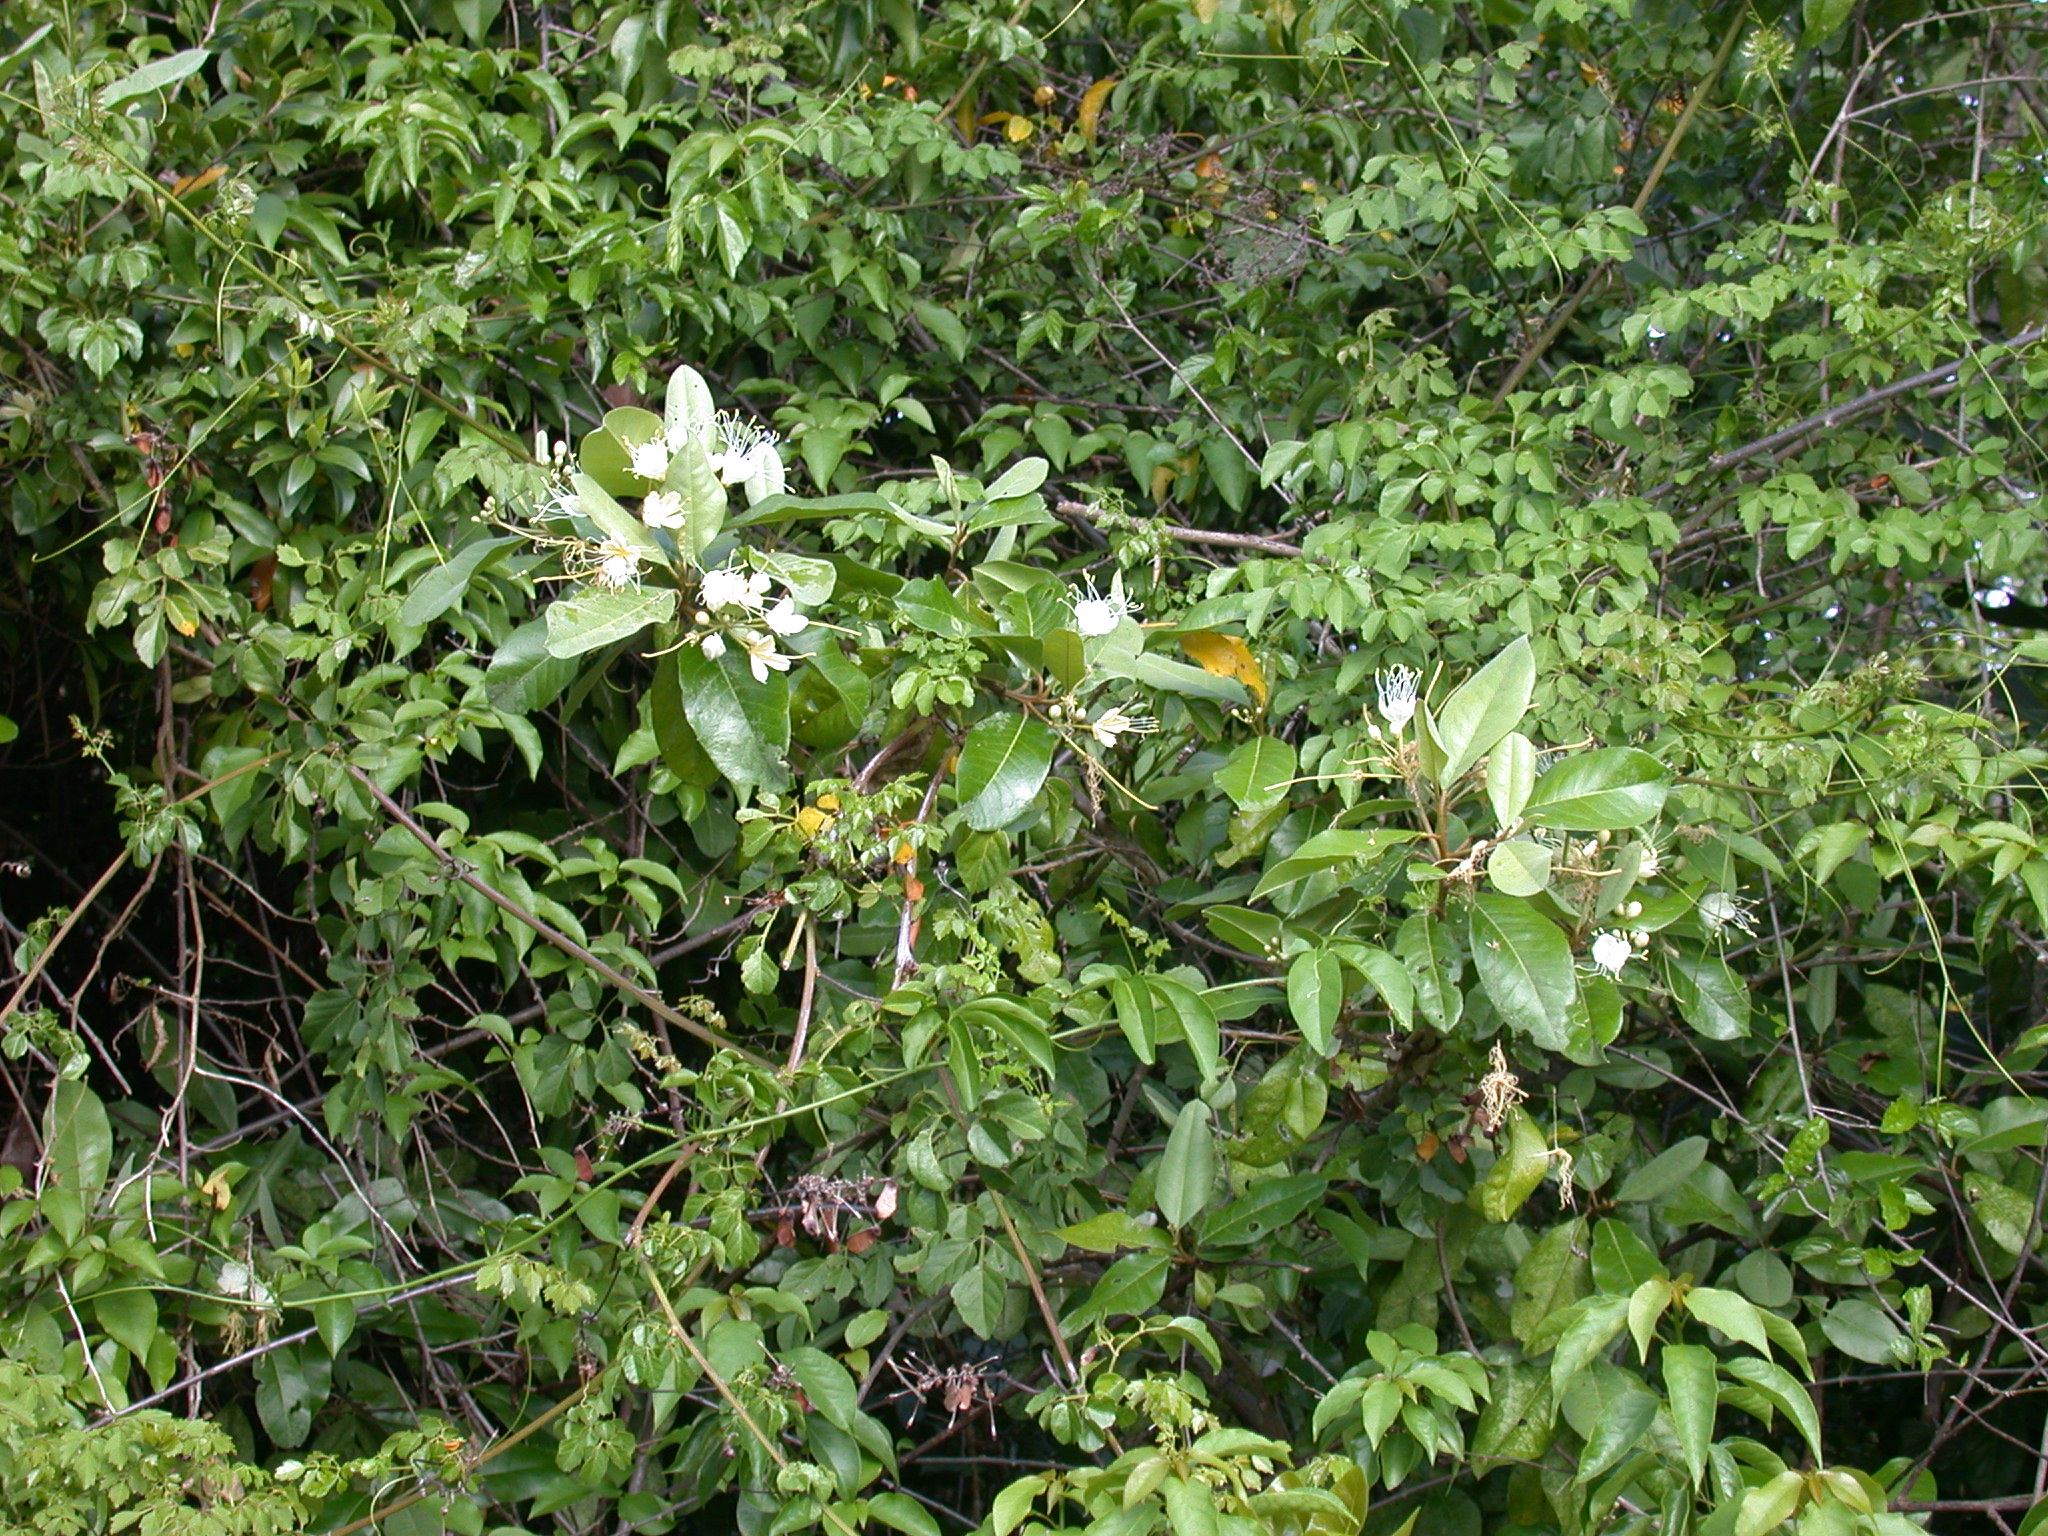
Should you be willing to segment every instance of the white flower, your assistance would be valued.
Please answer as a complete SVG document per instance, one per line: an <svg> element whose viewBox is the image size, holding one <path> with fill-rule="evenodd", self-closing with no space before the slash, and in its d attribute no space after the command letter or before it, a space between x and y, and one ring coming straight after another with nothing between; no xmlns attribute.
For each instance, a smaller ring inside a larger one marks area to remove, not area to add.
<svg viewBox="0 0 2048 1536"><path fill-rule="evenodd" d="M707 660L717 661L725 654L726 644L723 636L716 632L707 632L701 637L700 646L703 654Z"/></svg>
<svg viewBox="0 0 2048 1536"><path fill-rule="evenodd" d="M1089 728L1103 748L1108 749L1115 746L1119 737L1124 734L1139 735L1152 733L1158 729L1156 718L1132 716L1119 707L1111 707L1090 724Z"/></svg>
<svg viewBox="0 0 2048 1536"><path fill-rule="evenodd" d="M731 568L724 568L704 573L700 580L700 597L705 607L713 610L736 607L758 612L764 605L770 581L766 574Z"/></svg>
<svg viewBox="0 0 2048 1536"><path fill-rule="evenodd" d="M1664 851L1653 836L1643 838L1638 844L1638 856L1637 878L1647 880L1656 878L1663 868Z"/></svg>
<svg viewBox="0 0 2048 1536"><path fill-rule="evenodd" d="M1610 976L1618 977L1623 967L1634 956L1634 948L1626 934L1614 930L1597 932L1591 944L1590 957L1593 965Z"/></svg>
<svg viewBox="0 0 2048 1536"><path fill-rule="evenodd" d="M1076 632L1083 637L1097 637L1111 633L1125 618L1138 614L1139 606L1128 599L1124 593L1121 572L1113 578L1109 593L1104 595L1097 593L1091 581L1085 595L1072 600Z"/></svg>
<svg viewBox="0 0 2048 1536"><path fill-rule="evenodd" d="M715 422L719 437L718 446L709 454L713 468L724 485L741 484L767 471L771 463L779 467L780 461L776 452L777 438L773 433L732 413L721 413Z"/></svg>
<svg viewBox="0 0 2048 1536"><path fill-rule="evenodd" d="M630 467L636 475L649 480L661 481L667 473L669 454L666 444L659 439L651 439L644 442L628 445Z"/></svg>
<svg viewBox="0 0 2048 1536"><path fill-rule="evenodd" d="M680 529L685 523L685 512L683 498L679 493L655 491L642 500L641 517L646 526L657 528Z"/></svg>
<svg viewBox="0 0 2048 1536"><path fill-rule="evenodd" d="M1417 689L1421 674L1414 669L1401 664L1377 673L1378 700L1380 712L1397 735L1412 718L1417 708Z"/></svg>
<svg viewBox="0 0 2048 1536"><path fill-rule="evenodd" d="M1718 934L1730 926L1751 937L1755 936L1754 903L1723 892L1713 891L1701 896L1696 907L1697 916L1709 932Z"/></svg>
<svg viewBox="0 0 2048 1536"><path fill-rule="evenodd" d="M771 637L744 630L739 632L737 637L746 651L750 669L756 681L766 684L770 671L787 672L792 664L791 658L776 651Z"/></svg>
<svg viewBox="0 0 2048 1536"><path fill-rule="evenodd" d="M806 628L808 622L805 616L797 611L792 598L784 597L780 602L769 608L763 614L763 621L774 634L781 636L792 636L801 632Z"/></svg>
<svg viewBox="0 0 2048 1536"><path fill-rule="evenodd" d="M596 578L600 584L614 588L628 586L638 581L639 554L621 540L607 540L596 548L597 567Z"/></svg>

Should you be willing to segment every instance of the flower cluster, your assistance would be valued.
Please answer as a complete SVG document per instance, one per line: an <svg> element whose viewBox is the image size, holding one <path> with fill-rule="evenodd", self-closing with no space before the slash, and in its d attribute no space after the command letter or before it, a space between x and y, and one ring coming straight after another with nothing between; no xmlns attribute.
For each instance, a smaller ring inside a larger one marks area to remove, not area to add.
<svg viewBox="0 0 2048 1536"><path fill-rule="evenodd" d="M781 491L785 484L777 434L733 412L717 413L703 442L714 471L724 486L745 485L751 502ZM625 444L632 473L656 484L666 480L672 458L699 436L696 427L685 418L670 424L660 436ZM643 519L655 527L675 527L681 524L682 497L656 490L645 499L656 504L651 512L643 505Z"/></svg>
<svg viewBox="0 0 2048 1536"><path fill-rule="evenodd" d="M755 680L765 683L770 671L787 672L793 658L776 650L776 637L791 637L805 630L809 621L797 608L793 597L786 594L771 604L772 579L767 573L734 567L725 567L704 572L699 580L699 624L732 623L731 635L745 651ZM727 649L723 631L706 627L698 642L705 655L717 660Z"/></svg>

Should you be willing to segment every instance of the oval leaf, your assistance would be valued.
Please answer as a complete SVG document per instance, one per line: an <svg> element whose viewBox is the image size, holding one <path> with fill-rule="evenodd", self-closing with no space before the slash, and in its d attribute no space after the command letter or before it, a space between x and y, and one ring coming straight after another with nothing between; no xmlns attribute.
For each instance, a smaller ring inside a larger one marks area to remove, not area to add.
<svg viewBox="0 0 2048 1536"><path fill-rule="evenodd" d="M1537 825L1572 831L1598 831L1635 827L1653 818L1662 808L1670 790L1669 775L1658 759L1637 748L1617 747L1567 757L1537 779L1525 808L1528 820Z"/></svg>
<svg viewBox="0 0 2048 1536"><path fill-rule="evenodd" d="M1459 778L1521 722L1530 705L1535 678L1533 655L1527 637L1519 637L1464 682L1430 719L1432 735L1443 760L1437 779L1446 786Z"/></svg>
<svg viewBox="0 0 2048 1536"><path fill-rule="evenodd" d="M1057 740L1049 726L1033 717L1019 714L987 716L968 733L957 766L956 789L968 826L981 831L997 830L1018 818L1031 805L1048 775Z"/></svg>

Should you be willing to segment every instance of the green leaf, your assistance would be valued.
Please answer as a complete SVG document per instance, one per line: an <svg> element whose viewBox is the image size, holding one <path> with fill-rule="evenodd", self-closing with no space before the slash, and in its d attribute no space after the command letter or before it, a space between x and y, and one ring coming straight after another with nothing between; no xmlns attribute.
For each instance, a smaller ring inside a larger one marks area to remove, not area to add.
<svg viewBox="0 0 2048 1536"><path fill-rule="evenodd" d="M1716 956L1676 954L1668 956L1668 971L1673 999L1681 1016L1699 1034L1709 1039L1725 1041L1743 1038L1748 1032L1751 1005L1748 990L1727 964Z"/></svg>
<svg viewBox="0 0 2048 1536"><path fill-rule="evenodd" d="M1656 1326L1670 1306L1675 1291L1669 1280L1661 1276L1646 1278L1631 1294L1628 1321L1631 1334L1637 1344L1640 1360L1647 1361Z"/></svg>
<svg viewBox="0 0 2048 1536"><path fill-rule="evenodd" d="M485 673L485 693L492 706L504 713L524 715L536 712L552 704L575 679L580 669L574 659L555 656L548 648L548 626L544 618L521 624L499 647Z"/></svg>
<svg viewBox="0 0 2048 1536"><path fill-rule="evenodd" d="M102 1102L81 1080L61 1078L55 1085L44 1119L43 1132L46 1174L51 1182L77 1198L82 1205L90 1208L104 1187L113 1156L110 1122Z"/></svg>
<svg viewBox="0 0 2048 1536"><path fill-rule="evenodd" d="M1777 1527L1796 1512L1805 1494L1805 1479L1799 1472L1788 1470L1745 1492L1734 1528L1734 1536L1761 1536Z"/></svg>
<svg viewBox="0 0 2048 1536"><path fill-rule="evenodd" d="M707 384L693 368L683 364L672 373L665 390L662 423L664 436L674 429L674 437L689 436L708 441L715 425L716 413L715 401Z"/></svg>
<svg viewBox="0 0 2048 1536"><path fill-rule="evenodd" d="M1257 737L1239 744L1215 779L1215 783L1240 810L1268 805L1281 797L1295 776L1297 764L1295 751L1291 745L1274 737Z"/></svg>
<svg viewBox="0 0 2048 1536"><path fill-rule="evenodd" d="M1731 1338L1747 1344L1766 1357L1770 1354L1769 1340L1758 1310L1751 1302L1734 1292L1717 1288L1695 1286L1684 1294L1683 1305L1689 1314Z"/></svg>
<svg viewBox="0 0 2048 1536"><path fill-rule="evenodd" d="M1058 739L1050 727L1033 716L1019 713L991 715L976 723L963 744L956 771L956 790L967 825L976 830L994 830L1012 823L1030 809L1048 774Z"/></svg>
<svg viewBox="0 0 2048 1536"><path fill-rule="evenodd" d="M1699 1345L1667 1345L1660 1351L1660 1366L1666 1389L1668 1410L1691 1481L1698 1487L1703 1479L1711 1446L1718 1399L1715 1355L1711 1350Z"/></svg>
<svg viewBox="0 0 2048 1536"><path fill-rule="evenodd" d="M1471 908L1471 950L1482 985L1505 1021L1546 1050L1563 1050L1571 1002L1576 992L1576 977L1567 940L1562 930L1524 901L1492 893L1481 893Z"/></svg>
<svg viewBox="0 0 2048 1536"><path fill-rule="evenodd" d="M989 1518L992 1536L1009 1536L1029 1515L1033 1505L1049 1486L1052 1475L1041 1473L1021 1478L1007 1485L994 1497Z"/></svg>
<svg viewBox="0 0 2048 1536"><path fill-rule="evenodd" d="M400 611L399 622L410 629L424 626L457 604L465 594L476 572L493 556L523 541L509 537L475 539L458 550L444 563L430 567L414 583Z"/></svg>
<svg viewBox="0 0 2048 1536"><path fill-rule="evenodd" d="M1463 997L1456 983L1451 949L1444 926L1427 913L1416 913L1404 920L1396 935L1394 954L1403 964L1413 985L1417 1008L1427 1022L1442 1031L1454 1028L1463 1014Z"/></svg>
<svg viewBox="0 0 2048 1536"><path fill-rule="evenodd" d="M1266 1243L1281 1229L1320 1202L1330 1183L1326 1175L1309 1173L1262 1181L1203 1220L1197 1244L1205 1252Z"/></svg>
<svg viewBox="0 0 2048 1536"><path fill-rule="evenodd" d="M1075 1315L1077 1319L1084 1314L1097 1321L1123 1316L1142 1316L1157 1306L1163 1297L1166 1283L1172 1267L1171 1255L1163 1252L1127 1254L1109 1266Z"/></svg>
<svg viewBox="0 0 2048 1536"><path fill-rule="evenodd" d="M1290 964L1287 976L1287 993L1290 1012L1306 1043L1319 1055L1328 1057L1334 1048L1335 1027L1344 999L1343 968L1335 955L1324 949L1300 952Z"/></svg>
<svg viewBox="0 0 2048 1536"><path fill-rule="evenodd" d="M859 1411L859 1386L845 1366L831 1356L813 1347L799 1346L781 1352L780 1363L794 1377L815 1411L836 1427L849 1432Z"/></svg>
<svg viewBox="0 0 2048 1536"><path fill-rule="evenodd" d="M1693 1136L1681 1140L1634 1170L1623 1181L1613 1197L1619 1203L1636 1203L1656 1200L1685 1184L1705 1158L1707 1143L1705 1137Z"/></svg>
<svg viewBox="0 0 2048 1536"><path fill-rule="evenodd" d="M1110 1254L1126 1248L1154 1250L1170 1246L1170 1241L1157 1226L1142 1223L1122 1209L1112 1209L1082 1222L1059 1229L1055 1235L1071 1245L1088 1252Z"/></svg>
<svg viewBox="0 0 2048 1536"><path fill-rule="evenodd" d="M1204 1082L1214 1081L1220 1064L1220 1023L1213 1005L1189 986L1166 977L1153 976L1147 979L1155 996L1171 1013L1182 1041L1187 1045Z"/></svg>
<svg viewBox="0 0 2048 1536"><path fill-rule="evenodd" d="M358 1318L355 1301L346 1297L325 1297L313 1303L311 1308L319 1334L331 1357L338 1358L355 1329Z"/></svg>
<svg viewBox="0 0 2048 1536"><path fill-rule="evenodd" d="M1597 1289L1611 1293L1631 1292L1649 1279L1666 1275L1666 1270L1642 1238L1624 1221L1610 1217L1599 1220L1594 1229L1591 1257L1591 1270Z"/></svg>
<svg viewBox="0 0 2048 1536"><path fill-rule="evenodd" d="M1771 1362L1755 1356L1743 1355L1722 1360L1719 1368L1729 1376L1754 1388L1786 1413L1799 1429L1816 1461L1822 1458L1819 1421L1810 1396L1789 1373Z"/></svg>
<svg viewBox="0 0 2048 1536"><path fill-rule="evenodd" d="M1373 863L1388 851L1422 835L1413 829L1375 828L1371 829L1330 829L1313 835L1266 871L1251 895L1254 901L1324 870L1354 863Z"/></svg>
<svg viewBox="0 0 2048 1536"><path fill-rule="evenodd" d="M1049 475L1049 463L1041 457L1029 457L1013 465L984 491L985 500L992 503L1026 496L1038 491Z"/></svg>
<svg viewBox="0 0 2048 1536"><path fill-rule="evenodd" d="M744 798L757 787L778 791L787 782L783 756L788 740L787 687L780 674L771 674L770 684L757 683L736 656L708 659L694 646L676 651L677 679L688 724L709 759Z"/></svg>
<svg viewBox="0 0 2048 1536"><path fill-rule="evenodd" d="M986 627L977 622L955 596L943 584L932 578L921 578L904 583L895 598L896 611L911 625L928 633L956 639L983 633Z"/></svg>
<svg viewBox="0 0 2048 1536"><path fill-rule="evenodd" d="M1118 1024L1139 1060L1148 1065L1155 1061L1159 1035L1157 1012L1157 995L1146 977L1118 976L1110 982L1110 992Z"/></svg>
<svg viewBox="0 0 2048 1536"><path fill-rule="evenodd" d="M138 1362L147 1362L158 1332L158 1310L154 1297L148 1290L137 1287L103 1292L92 1298L95 1313L104 1333L119 1344Z"/></svg>
<svg viewBox="0 0 2048 1536"><path fill-rule="evenodd" d="M1630 1300L1629 1296L1602 1296L1577 1304L1577 1315L1566 1328L1553 1353L1551 1371L1553 1391L1560 1394L1575 1375L1610 1346L1626 1325Z"/></svg>
<svg viewBox="0 0 2048 1536"><path fill-rule="evenodd" d="M1855 9L1855 0L1802 0L1802 46L1810 48L1826 42L1838 32Z"/></svg>
<svg viewBox="0 0 2048 1536"><path fill-rule="evenodd" d="M1495 890L1508 897L1525 898L1537 896L1549 886L1554 852L1548 846L1526 839L1514 839L1497 845L1489 852L1486 869L1489 881Z"/></svg>
<svg viewBox="0 0 2048 1536"><path fill-rule="evenodd" d="M690 724L682 692L678 653L660 659L646 698L649 719L664 766L682 783L707 789L718 782L721 773L705 751Z"/></svg>
<svg viewBox="0 0 2048 1536"><path fill-rule="evenodd" d="M1170 1475L1162 1486L1168 1528L1178 1536L1217 1536L1221 1527L1214 1492L1206 1483Z"/></svg>
<svg viewBox="0 0 2048 1536"><path fill-rule="evenodd" d="M1487 1175L1474 1186L1470 1200L1488 1222L1509 1222L1541 1183L1552 1164L1549 1145L1537 1124L1520 1105L1513 1105L1505 1116L1506 1143Z"/></svg>
<svg viewBox="0 0 2048 1536"><path fill-rule="evenodd" d="M1524 718L1530 705L1535 679L1534 659L1527 637L1518 637L1464 682L1429 721L1431 734L1444 762L1437 777L1446 786L1456 781Z"/></svg>
<svg viewBox="0 0 2048 1536"><path fill-rule="evenodd" d="M552 604L546 612L547 652L556 659L568 659L630 638L652 625L671 621L675 615L678 594L672 590L635 586L616 588L590 586Z"/></svg>
<svg viewBox="0 0 2048 1536"><path fill-rule="evenodd" d="M1536 781L1524 812L1530 823L1568 831L1596 831L1632 828L1648 821L1660 812L1670 791L1669 776L1661 762L1637 748L1616 747L1578 754L1562 759Z"/></svg>
<svg viewBox="0 0 2048 1536"><path fill-rule="evenodd" d="M1499 827L1504 830L1514 826L1523 814L1536 780L1538 753L1532 742L1519 732L1511 731L1498 742L1488 757L1486 772L1487 794Z"/></svg>
<svg viewBox="0 0 2048 1536"><path fill-rule="evenodd" d="M1414 982L1398 960L1386 951L1374 946L1346 946L1341 958L1359 971L1386 1004L1396 1023L1404 1030L1412 1028L1416 993Z"/></svg>
<svg viewBox="0 0 2048 1536"><path fill-rule="evenodd" d="M970 1269L951 1284L950 1294L963 1322L980 1338L992 1340L1002 1328L1008 1299L1008 1285L984 1263Z"/></svg>
<svg viewBox="0 0 2048 1536"><path fill-rule="evenodd" d="M1586 1221L1575 1216L1550 1230L1537 1240L1517 1267L1514 1276L1515 1297L1510 1312L1510 1329L1516 1339L1527 1345L1542 1320L1576 1303L1585 1294L1588 1263L1586 1252Z"/></svg>
<svg viewBox="0 0 2048 1536"><path fill-rule="evenodd" d="M944 306L926 299L912 299L911 310L934 339L943 345L956 362L963 361L970 345L970 338L966 327L955 314Z"/></svg>
<svg viewBox="0 0 2048 1536"><path fill-rule="evenodd" d="M1835 1348L1854 1359L1870 1364L1889 1367L1898 1365L1903 1357L1894 1348L1904 1341L1905 1336L1891 1318L1875 1305L1855 1298L1846 1298L1835 1303L1820 1319L1821 1331Z"/></svg>
<svg viewBox="0 0 2048 1536"><path fill-rule="evenodd" d="M1632 1372L1600 1361L1575 1378L1560 1396L1559 1407L1568 1422L1584 1439L1574 1481L1584 1485L1611 1467L1640 1442L1653 1423L1660 1400Z"/></svg>
<svg viewBox="0 0 2048 1536"><path fill-rule="evenodd" d="M108 84L101 92L100 105L103 110L109 110L127 101L175 86L198 72L211 56L211 49L191 48L151 62Z"/></svg>
<svg viewBox="0 0 2048 1536"><path fill-rule="evenodd" d="M1215 1178L1215 1143L1210 1107L1197 1098L1182 1107L1157 1166L1154 1200L1162 1217L1177 1231L1185 1227L1209 1205Z"/></svg>
<svg viewBox="0 0 2048 1536"><path fill-rule="evenodd" d="M1972 1211L1994 1242L2009 1253L2018 1254L2026 1250L2033 1225L2033 1206L2031 1200L2005 1185L1982 1174L1970 1173L1964 1178L1963 1189Z"/></svg>
<svg viewBox="0 0 2048 1536"><path fill-rule="evenodd" d="M942 1536L941 1528L934 1517L918 1502L906 1494L890 1491L871 1495L866 1501L869 1515L873 1520L910 1536Z"/></svg>

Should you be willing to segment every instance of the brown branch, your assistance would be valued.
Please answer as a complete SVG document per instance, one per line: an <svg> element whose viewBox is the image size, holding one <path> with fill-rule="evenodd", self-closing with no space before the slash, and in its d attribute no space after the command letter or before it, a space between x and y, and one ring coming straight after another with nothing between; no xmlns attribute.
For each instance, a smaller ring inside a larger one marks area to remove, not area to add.
<svg viewBox="0 0 2048 1536"><path fill-rule="evenodd" d="M605 959L501 893L445 849L401 806L355 764L346 764L347 770L397 824L413 834L450 875L481 895L557 949L584 964L655 1016L716 1049L729 1050L753 1066L773 1071L770 1061L674 1008Z"/></svg>
<svg viewBox="0 0 2048 1536"><path fill-rule="evenodd" d="M1745 8L1737 11L1708 70L1696 89L1688 93L1686 105L1630 207L1640 219L1678 148L1726 64L1744 28L1751 24L1750 12ZM1609 259L1589 274L1517 360L1509 374L1494 394L1493 405L1501 405L1564 331L1582 303L1617 264Z"/></svg>
<svg viewBox="0 0 2048 1536"><path fill-rule="evenodd" d="M1805 418L1753 442L1715 457L1706 465L1709 473L1718 473L1765 454L1773 454L1816 433L1837 428L1896 397L1913 392L1931 384L1944 383L1958 378L1962 368L1976 359L1974 353L1894 381ZM2017 334L2001 345L2014 351L2048 335L2048 325L2037 325Z"/></svg>

